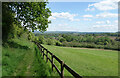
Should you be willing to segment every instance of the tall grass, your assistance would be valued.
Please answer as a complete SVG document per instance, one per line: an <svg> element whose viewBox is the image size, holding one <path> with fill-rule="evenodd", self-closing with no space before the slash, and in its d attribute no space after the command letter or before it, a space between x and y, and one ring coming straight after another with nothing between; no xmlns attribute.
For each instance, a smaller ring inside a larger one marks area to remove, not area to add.
<svg viewBox="0 0 120 78"><path fill-rule="evenodd" d="M3 48L2 46L2 75L5 76L51 76L52 72L51 73L51 69L47 63L46 65L46 62L42 59L41 55L37 55L40 53L38 47L33 43L27 40L22 38L18 39L17 38L15 39L9 40L4 46Z"/></svg>

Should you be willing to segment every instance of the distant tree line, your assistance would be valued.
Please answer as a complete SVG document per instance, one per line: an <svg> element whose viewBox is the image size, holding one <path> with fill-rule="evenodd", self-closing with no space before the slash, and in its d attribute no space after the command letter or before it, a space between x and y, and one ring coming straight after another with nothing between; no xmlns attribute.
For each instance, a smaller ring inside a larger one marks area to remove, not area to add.
<svg viewBox="0 0 120 78"><path fill-rule="evenodd" d="M72 33L45 33L41 34L39 33L35 33L35 36L38 37L38 42L42 43L40 44L54 45L59 46L74 47L82 47L91 48L95 48L106 49L119 50L119 46L118 46L120 42L118 41L120 41L120 37L118 35L120 34L116 33L109 33L93 34L88 34Z"/></svg>

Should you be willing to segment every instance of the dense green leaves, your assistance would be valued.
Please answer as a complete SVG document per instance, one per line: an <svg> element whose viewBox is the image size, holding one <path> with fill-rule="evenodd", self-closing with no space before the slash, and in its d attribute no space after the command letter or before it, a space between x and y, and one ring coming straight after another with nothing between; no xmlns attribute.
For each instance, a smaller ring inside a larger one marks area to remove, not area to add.
<svg viewBox="0 0 120 78"><path fill-rule="evenodd" d="M48 28L48 23L50 23L50 21L48 21L49 16L51 16L51 10L50 12L49 8L46 8L47 2L16 2L14 3L9 3L9 7L15 14L16 12L16 20L22 22L24 27L27 28L28 28L33 31L38 29L40 31L46 31L47 26Z"/></svg>
<svg viewBox="0 0 120 78"><path fill-rule="evenodd" d="M13 13L12 13L10 9L9 11L8 5L7 7L8 3L2 3L2 38L5 42L7 39L10 39L10 36L8 35L12 35L11 36L13 35L9 33L11 33L15 32L11 30L15 28L12 26L14 20L13 16L14 17Z"/></svg>
<svg viewBox="0 0 120 78"><path fill-rule="evenodd" d="M4 42L8 40L9 39L16 37L19 37L25 32L29 33L28 35L28 39L30 40L34 40L35 39L30 39L35 37L31 37L34 35L31 36L31 33L28 32L28 30L31 31L38 30L43 32L44 30L45 32L47 27L48 29L48 23L49 23L51 22L47 19L51 16L51 12L48 7L47 9L46 6L48 2L3 2L2 5L2 33L3 31L2 36L4 37L2 37Z"/></svg>
<svg viewBox="0 0 120 78"><path fill-rule="evenodd" d="M61 42L63 42L67 40L65 38L61 38L60 41Z"/></svg>
<svg viewBox="0 0 120 78"><path fill-rule="evenodd" d="M39 35L41 36L37 37L39 38L39 43L43 44L44 42L44 36Z"/></svg>

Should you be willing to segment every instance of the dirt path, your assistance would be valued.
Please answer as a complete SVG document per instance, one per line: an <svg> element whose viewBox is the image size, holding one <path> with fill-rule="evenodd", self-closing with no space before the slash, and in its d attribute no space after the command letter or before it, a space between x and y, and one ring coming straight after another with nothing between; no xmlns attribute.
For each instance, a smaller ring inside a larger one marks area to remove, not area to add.
<svg viewBox="0 0 120 78"><path fill-rule="evenodd" d="M19 64L16 69L16 70L13 75L16 76L22 76L20 75L25 76L30 76L29 72L30 74L30 71L29 71L34 60L34 52L32 51L28 51L25 55L23 59Z"/></svg>

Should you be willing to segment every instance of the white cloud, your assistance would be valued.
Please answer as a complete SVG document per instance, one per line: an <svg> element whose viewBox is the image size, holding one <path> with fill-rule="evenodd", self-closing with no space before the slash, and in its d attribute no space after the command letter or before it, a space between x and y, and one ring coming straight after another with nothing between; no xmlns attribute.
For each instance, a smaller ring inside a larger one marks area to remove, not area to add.
<svg viewBox="0 0 120 78"><path fill-rule="evenodd" d="M108 29L111 28L115 28L117 26L115 25L94 25L93 28L104 28Z"/></svg>
<svg viewBox="0 0 120 78"><path fill-rule="evenodd" d="M118 17L118 15L119 14L115 13L103 12L104 13L97 14L96 17L99 18L109 18L114 17Z"/></svg>
<svg viewBox="0 0 120 78"><path fill-rule="evenodd" d="M61 27L64 26L62 27L67 26L69 25L66 23L62 24L59 24L57 25Z"/></svg>
<svg viewBox="0 0 120 78"><path fill-rule="evenodd" d="M57 18L51 16L50 15L49 20L52 20L53 18L53 20Z"/></svg>
<svg viewBox="0 0 120 78"><path fill-rule="evenodd" d="M96 9L104 11L107 10L113 10L118 8L118 1L120 1L120 0L103 0L101 1L93 4L89 4L87 10L88 8L88 11L92 9L92 8L96 8Z"/></svg>
<svg viewBox="0 0 120 78"><path fill-rule="evenodd" d="M93 19L89 19L85 18L83 20L87 21L91 21Z"/></svg>
<svg viewBox="0 0 120 78"><path fill-rule="evenodd" d="M103 32L114 32L118 31L118 25L114 23L115 24L106 24L106 20L104 24L99 24L93 25L90 29L94 30L92 31Z"/></svg>
<svg viewBox="0 0 120 78"><path fill-rule="evenodd" d="M61 23L57 24L56 25L54 24L52 25L51 23L47 29L49 31L78 31L80 29L77 27L75 27L67 23Z"/></svg>
<svg viewBox="0 0 120 78"><path fill-rule="evenodd" d="M51 19L62 18L67 19L71 21L80 21L80 19L75 19L75 16L77 16L77 14L71 14L68 12L63 12L59 13L55 12L56 13L50 13L53 15L49 18Z"/></svg>
<svg viewBox="0 0 120 78"><path fill-rule="evenodd" d="M107 19L106 24L110 24L110 21L108 20Z"/></svg>
<svg viewBox="0 0 120 78"><path fill-rule="evenodd" d="M96 24L108 24L112 23L108 20L104 21L97 21Z"/></svg>
<svg viewBox="0 0 120 78"><path fill-rule="evenodd" d="M102 21L97 21L96 24L104 24L106 22Z"/></svg>
<svg viewBox="0 0 120 78"><path fill-rule="evenodd" d="M94 16L92 15L83 15L83 17L87 18L92 17Z"/></svg>
<svg viewBox="0 0 120 78"><path fill-rule="evenodd" d="M80 21L80 19L71 19L71 21Z"/></svg>
<svg viewBox="0 0 120 78"><path fill-rule="evenodd" d="M89 7L84 11L94 11L96 9L94 8L89 8Z"/></svg>

